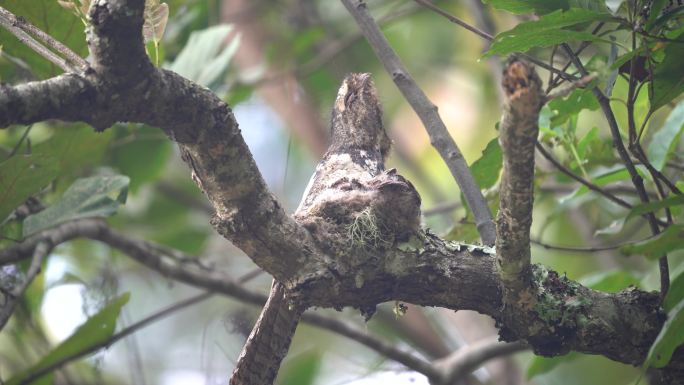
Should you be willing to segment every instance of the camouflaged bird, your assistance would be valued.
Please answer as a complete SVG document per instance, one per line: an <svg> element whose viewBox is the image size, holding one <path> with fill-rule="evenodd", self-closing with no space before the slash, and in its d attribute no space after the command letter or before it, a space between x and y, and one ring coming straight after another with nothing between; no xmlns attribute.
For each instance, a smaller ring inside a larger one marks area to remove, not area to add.
<svg viewBox="0 0 684 385"><path fill-rule="evenodd" d="M331 145L319 164L306 189L302 201L295 213L295 218L320 240L324 249L333 249L336 253L350 246L360 246L367 249L390 246L407 238L418 229L420 221L420 197L411 183L397 173L394 169L386 170L384 165L392 144L383 127L381 106L370 74L349 74L342 83L333 106L331 121ZM360 218L373 228L358 227Z"/></svg>
<svg viewBox="0 0 684 385"><path fill-rule="evenodd" d="M414 187L393 169L385 170L384 164L392 144L383 127L380 104L370 74L351 74L344 79L334 103L331 120L332 142L312 177L294 216L295 220L309 230L320 247L336 259L330 269L342 274L378 263L379 252L407 239L420 228L420 198ZM271 384L275 378L281 361L285 356L303 309L289 300L290 292L281 283L274 281L268 300L241 353L230 381L231 385L250 383ZM368 316L375 311L375 306L361 311Z"/></svg>

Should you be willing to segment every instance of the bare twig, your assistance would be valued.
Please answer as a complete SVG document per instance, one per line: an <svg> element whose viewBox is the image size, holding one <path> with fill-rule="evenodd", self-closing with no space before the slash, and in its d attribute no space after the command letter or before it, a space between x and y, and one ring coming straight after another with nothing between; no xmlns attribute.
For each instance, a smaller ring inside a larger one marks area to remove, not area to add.
<svg viewBox="0 0 684 385"><path fill-rule="evenodd" d="M437 378L431 380L437 385L448 385L454 383L454 381L470 373L491 359L507 355L528 349L527 344L521 341L510 343L499 342L497 338L490 338L473 343L458 350L446 357L435 362L434 365L439 374Z"/></svg>
<svg viewBox="0 0 684 385"><path fill-rule="evenodd" d="M437 112L437 108L417 85L387 41L374 20L366 8L365 2L361 0L341 0L356 21L368 42L397 86L423 123L430 137L432 144L442 157L461 189L469 206L473 212L483 243L490 245L494 243L496 235L495 229L490 210L464 159L463 155L454 141L449 134L444 123Z"/></svg>
<svg viewBox="0 0 684 385"><path fill-rule="evenodd" d="M32 253L32 261L21 284L5 293L5 301L4 305L0 311L0 330L2 330L6 324L13 312L17 302L40 271L44 259L51 249L46 242L39 242L35 247Z"/></svg>
<svg viewBox="0 0 684 385"><path fill-rule="evenodd" d="M305 313L302 317L302 321L329 330L358 342L383 355L429 377L434 377L438 373L430 363L416 356L410 352L370 335L366 332L358 329L344 322L339 321L335 319L311 313Z"/></svg>
<svg viewBox="0 0 684 385"><path fill-rule="evenodd" d="M596 75L592 74L583 77L580 79L575 81L571 81L567 86L559 88L551 92L546 95L546 101L561 97L565 97L578 88L585 88L592 80L596 79Z"/></svg>
<svg viewBox="0 0 684 385"><path fill-rule="evenodd" d="M226 275L197 268L195 264L189 265L177 262L197 259L177 251L175 256L171 261L161 252L162 248L149 242L133 239L121 234L110 228L103 221L94 219L79 219L59 225L52 229L41 232L19 244L15 244L0 251L0 266L5 261L17 262L25 258L41 243L52 247L76 238L88 238L98 240L120 250L147 267L175 280L217 293L227 295L250 304L261 306L266 302L266 296L243 288L241 284L261 274L261 269L250 271L234 282ZM302 318L303 322L343 335L385 355L394 360L422 373L429 374L426 364L412 354L396 347L338 320L306 312Z"/></svg>
<svg viewBox="0 0 684 385"><path fill-rule="evenodd" d="M67 72L74 72L77 70L83 70L88 67L88 63L82 58L66 46L30 23L23 18L16 16L4 8L0 6L0 24L22 42L44 57L58 66ZM62 58L56 54L52 50L56 51L62 55ZM34 39L38 38L42 43Z"/></svg>
<svg viewBox="0 0 684 385"><path fill-rule="evenodd" d="M626 208L631 209L632 205L620 198L614 195L609 193L600 187L574 173L563 165L551 155L541 143L537 142L536 144L536 148L540 153L546 159L551 163L560 171L571 178L585 186L592 191L596 192L619 205Z"/></svg>
<svg viewBox="0 0 684 385"><path fill-rule="evenodd" d="M414 0L414 1L439 14L446 18L450 21L479 36L489 41L494 41L494 36L473 26L441 9L432 4L426 0ZM558 75L560 77L566 80L576 80L574 76L568 74L563 70L559 70L552 66L542 61L523 53L519 53L517 54L538 66Z"/></svg>
<svg viewBox="0 0 684 385"><path fill-rule="evenodd" d="M596 97L607 120L613 140L613 144L626 168L642 202L650 202L644 185L643 179L639 174L624 145L618 125L609 100L598 87L593 87L592 92ZM669 288L669 268L666 254L660 259L661 297L664 298ZM583 76L587 76L588 72L584 67L579 58L572 50L568 44L561 45L570 58L573 64L580 72ZM651 212L645 215L648 221L652 234L656 235L660 232L657 217ZM633 92L633 87L628 88L631 96ZM633 81L633 77L630 77L630 85ZM631 99L628 95L628 101Z"/></svg>
<svg viewBox="0 0 684 385"><path fill-rule="evenodd" d="M40 377L57 369L68 363L110 346L118 341L143 328L175 312L213 297L214 293L206 292L177 303L153 314L145 318L114 334L106 340L91 346L86 349L77 351L71 354L65 356L53 363L30 374L19 382L19 385L24 385L29 384Z"/></svg>
<svg viewBox="0 0 684 385"><path fill-rule="evenodd" d="M545 249L553 250L566 251L580 253L592 253L602 251L613 250L618 249L631 244L635 244L646 241L654 237L650 237L642 240L626 242L625 243L607 246L591 247L574 247L570 246L554 245L543 242L539 240L531 239L531 243L539 246Z"/></svg>

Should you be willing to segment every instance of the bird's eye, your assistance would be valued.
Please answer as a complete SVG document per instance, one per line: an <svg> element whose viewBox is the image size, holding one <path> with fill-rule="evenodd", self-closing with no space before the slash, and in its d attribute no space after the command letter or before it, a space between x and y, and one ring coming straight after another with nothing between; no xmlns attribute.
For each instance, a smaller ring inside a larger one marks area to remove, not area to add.
<svg viewBox="0 0 684 385"><path fill-rule="evenodd" d="M356 99L356 92L351 91L353 92L348 92L345 96L344 101L345 107L347 107L348 108L352 102Z"/></svg>

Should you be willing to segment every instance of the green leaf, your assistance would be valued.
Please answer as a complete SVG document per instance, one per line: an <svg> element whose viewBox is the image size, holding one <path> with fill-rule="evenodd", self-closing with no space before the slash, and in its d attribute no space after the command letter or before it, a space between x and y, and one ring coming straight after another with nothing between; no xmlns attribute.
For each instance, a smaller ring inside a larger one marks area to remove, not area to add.
<svg viewBox="0 0 684 385"><path fill-rule="evenodd" d="M24 371L13 377L5 384L10 385L17 385L33 373L46 368L66 358L71 357L92 347L107 341L115 331L116 321L123 306L129 301L130 293L125 293L111 302L104 308L95 315L91 317L63 342L45 356L37 363ZM36 381L45 381L45 375Z"/></svg>
<svg viewBox="0 0 684 385"><path fill-rule="evenodd" d="M627 216L627 219L630 219L634 217L643 215L643 214L656 211L661 209L668 208L679 205L684 205L684 195L675 195L659 201L652 202L640 204L632 208Z"/></svg>
<svg viewBox="0 0 684 385"><path fill-rule="evenodd" d="M558 98L553 100L549 103L549 107L554 114L554 115L551 119L551 126L557 126L563 124L571 117L576 115L581 111L585 109L592 110L592 111L597 110L600 106L595 97L589 89L577 89L565 98Z"/></svg>
<svg viewBox="0 0 684 385"><path fill-rule="evenodd" d="M487 145L483 151L481 157L470 166L473 176L481 189L487 189L493 186L499 178L503 158L501 149L497 138L493 138Z"/></svg>
<svg viewBox="0 0 684 385"><path fill-rule="evenodd" d="M596 185L599 186L604 186L611 183L630 179L630 176L627 170L623 168L616 168L608 171L604 171L597 176L591 175L595 179L590 180ZM561 198L560 201L562 203L579 197L591 191L585 186L583 185L567 196Z"/></svg>
<svg viewBox="0 0 684 385"><path fill-rule="evenodd" d="M576 359L581 356L577 353L572 352L564 356L554 357L533 356L528 365L526 375L528 380L535 376L546 373L550 371L560 364L563 363L569 362Z"/></svg>
<svg viewBox="0 0 684 385"><path fill-rule="evenodd" d="M597 127L592 127L582 139L578 142L577 147L577 152L581 159L585 159L588 149L595 143L600 143L601 139L599 135L599 131Z"/></svg>
<svg viewBox="0 0 684 385"><path fill-rule="evenodd" d="M310 350L288 359L278 376L278 383L282 385L306 385L313 384L321 368L322 360L322 356L320 352L316 350Z"/></svg>
<svg viewBox="0 0 684 385"><path fill-rule="evenodd" d="M654 167L659 170L663 170L668 159L674 152L684 129L684 100L679 102L671 112L660 130L654 134L652 139L648 147L647 151L649 159Z"/></svg>
<svg viewBox="0 0 684 385"><path fill-rule="evenodd" d="M111 165L117 168L120 173L130 178L130 189L134 194L140 186L158 179L162 174L172 153L172 144L160 129L147 126L130 126L126 127L117 127L117 139L124 143L110 149Z"/></svg>
<svg viewBox="0 0 684 385"><path fill-rule="evenodd" d="M125 203L129 181L129 177L117 175L119 176L100 176L78 179L68 188L60 200L52 206L36 214L27 217L24 222L24 237L66 221L80 218L108 216L114 214L121 204Z"/></svg>
<svg viewBox="0 0 684 385"><path fill-rule="evenodd" d="M234 37L227 46L224 47L226 39L233 29L232 25L218 25L220 26L211 27L201 31L197 31L192 33L187 43L176 59L168 68L173 71L187 78L205 86L209 86L221 75L226 71L231 60L237 50L240 41L239 36Z"/></svg>
<svg viewBox="0 0 684 385"><path fill-rule="evenodd" d="M56 159L60 172L60 176L69 175L81 170L86 167L92 167L98 165L103 156L112 136L112 130L108 130L102 133L95 132L93 129L83 124L74 124L76 125L63 126L57 127L53 135L50 139L38 144L33 147L34 154L44 154L52 156Z"/></svg>
<svg viewBox="0 0 684 385"><path fill-rule="evenodd" d="M637 286L640 281L634 275L627 271L623 270L614 270L595 273L584 276L579 280L582 284L595 290L611 293L618 292L630 286Z"/></svg>
<svg viewBox="0 0 684 385"><path fill-rule="evenodd" d="M488 4L497 9L507 11L511 13L518 14L534 13L539 14L545 14L558 9L569 9L569 4L568 0L483 0L483 2Z"/></svg>
<svg viewBox="0 0 684 385"><path fill-rule="evenodd" d="M684 249L684 225L680 224L675 225L671 225L658 235L647 240L634 244L623 246L620 250L627 255L642 254L651 259L656 259L674 250Z"/></svg>
<svg viewBox="0 0 684 385"><path fill-rule="evenodd" d="M37 193L59 175L59 170L54 157L43 154L34 154L30 155L16 155L1 163L0 164L0 223L18 206L31 196Z"/></svg>
<svg viewBox="0 0 684 385"><path fill-rule="evenodd" d="M40 29L49 33L51 37L64 44L83 57L87 56L87 47L84 32L85 28L81 20L70 11L65 9L55 0L2 0L0 4L11 12L26 19ZM29 66L38 78L46 78L63 72L61 69L33 51L10 34L4 28L0 28L0 39L5 53L18 58Z"/></svg>
<svg viewBox="0 0 684 385"><path fill-rule="evenodd" d="M684 92L684 67L681 62L681 58L684 57L684 44L676 43L668 43L664 50L665 57L662 62L656 65L653 75L653 82L651 87L649 87L649 93L651 105L651 111L655 111L665 105Z"/></svg>
<svg viewBox="0 0 684 385"><path fill-rule="evenodd" d="M684 300L684 269L680 269L680 270L672 275L673 277L671 280L670 286L665 299L663 303L663 308L668 312L674 308L677 304Z"/></svg>
<svg viewBox="0 0 684 385"><path fill-rule="evenodd" d="M494 55L505 55L516 52L523 52L535 47L546 47L574 40L585 41L609 41L594 35L589 32L566 30L561 28L587 22L600 21L610 21L613 17L607 14L579 8L574 8L564 12L559 10L555 12L542 16L538 20L521 23L512 29L498 34L493 41L489 49L483 56L484 58Z"/></svg>
<svg viewBox="0 0 684 385"><path fill-rule="evenodd" d="M668 317L650 349L644 364L645 369L651 367L662 368L668 364L675 349L684 342L684 300L678 303L672 310L668 312Z"/></svg>

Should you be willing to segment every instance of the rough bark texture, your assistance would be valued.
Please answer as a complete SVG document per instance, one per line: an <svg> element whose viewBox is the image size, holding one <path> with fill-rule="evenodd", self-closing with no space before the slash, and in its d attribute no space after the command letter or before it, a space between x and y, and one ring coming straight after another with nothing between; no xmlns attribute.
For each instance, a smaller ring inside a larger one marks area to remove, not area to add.
<svg viewBox="0 0 684 385"><path fill-rule="evenodd" d="M538 118L545 96L541 88L541 81L530 64L513 57L504 70L502 83L505 96L503 119L501 123L499 140L504 158L500 189L500 207L496 222L497 228L497 264L504 292L504 302L506 307L520 308L531 294L529 290L531 277L530 262L530 232L534 193L534 151L538 133ZM517 322L516 318L506 322Z"/></svg>
<svg viewBox="0 0 684 385"><path fill-rule="evenodd" d="M286 355L303 309L300 307L288 302L285 287L274 280L269 297L254 327L243 348L229 383L233 385L264 384L271 384L276 378L281 361Z"/></svg>
<svg viewBox="0 0 684 385"><path fill-rule="evenodd" d="M455 310L468 309L490 315L498 321L504 340L525 340L538 354L559 355L572 350L602 355L621 362L640 365L664 320L657 294L630 289L612 295L594 291L540 266L530 266L528 280L510 306L503 306L501 286L502 278L524 275L528 251L520 226L529 226L528 219L507 202L515 221L501 227L515 236L501 241L497 254L490 248L445 241L417 228L419 199L409 182L381 164L388 149L386 138L377 128L382 127L379 106L370 102L375 95L368 77L361 74L347 80L335 104L333 128L364 129L349 135L339 132L340 138L311 187L316 196L308 195L296 221L288 216L269 192L244 141L230 108L211 92L170 72L154 68L145 57L141 39L143 0L96 0L91 10L93 26L88 39L95 62L87 73L65 75L48 80L16 86L0 85L0 125L28 124L48 119L87 122L101 131L116 121L141 122L159 127L178 143L198 185L204 190L216 213L212 222L219 232L245 251L256 263L279 281L288 295L271 299L284 306L274 313L264 312L263 321L275 316L278 333L291 328L285 311L297 312L309 306L340 308L352 306L370 316L378 303L395 300L427 306L439 306ZM504 149L508 170L525 176L510 175L502 187L502 196L514 203L519 194L530 208L530 164L517 166L512 158L533 154L532 143L522 143L502 141L504 147L518 146L515 155ZM532 119L534 102L528 106L512 107L516 97L524 104L526 91L535 82L526 71L528 81L510 82L511 106L508 111L525 123ZM512 273L500 270L496 261L514 261L523 258L523 264L512 263ZM668 369L684 370L684 362L677 354ZM44 241L31 238L16 248L26 248ZM509 68L515 80L527 66ZM273 341L280 349L289 345L287 340ZM12 259L12 252L1 251L0 258ZM140 250L121 239L120 246ZM329 177L342 167L345 175ZM528 124L512 127L516 133ZM96 231L91 237L105 237Z"/></svg>

